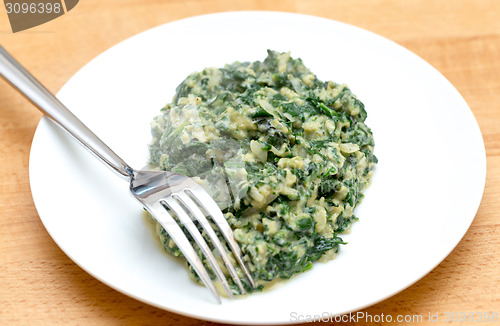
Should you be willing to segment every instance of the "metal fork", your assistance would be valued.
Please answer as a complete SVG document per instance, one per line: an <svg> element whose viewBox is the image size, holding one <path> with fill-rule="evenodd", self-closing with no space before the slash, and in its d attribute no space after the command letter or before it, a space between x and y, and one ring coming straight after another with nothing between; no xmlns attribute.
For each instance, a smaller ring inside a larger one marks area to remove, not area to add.
<svg viewBox="0 0 500 326"><path fill-rule="evenodd" d="M163 171L142 171L134 170L117 155L79 120L52 94L0 46L0 74L49 118L67 131L83 145L121 176L130 181L130 189L135 198L141 202L145 208L160 224L176 244L207 288L212 292L218 303L222 303L220 297L207 271L195 250L179 225L180 222L189 232L197 244L230 298L232 298L232 292L228 282L210 248L199 231L197 223L202 226L214 247L222 259L233 280L237 285L241 293L245 293L245 289L229 256L205 215L209 216L219 229L247 279L251 287L256 286L242 258L242 253L234 238L233 232L215 201L211 197L199 184L190 178L181 174Z"/></svg>

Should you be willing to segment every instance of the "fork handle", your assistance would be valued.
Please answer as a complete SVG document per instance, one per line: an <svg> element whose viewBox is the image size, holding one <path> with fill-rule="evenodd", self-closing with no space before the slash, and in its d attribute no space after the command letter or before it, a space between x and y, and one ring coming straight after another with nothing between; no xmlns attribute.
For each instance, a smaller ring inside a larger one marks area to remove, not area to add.
<svg viewBox="0 0 500 326"><path fill-rule="evenodd" d="M88 149L120 175L129 179L133 173L133 169L129 166L87 127L70 111L49 91L24 68L0 45L0 75L36 106L39 110L67 131Z"/></svg>

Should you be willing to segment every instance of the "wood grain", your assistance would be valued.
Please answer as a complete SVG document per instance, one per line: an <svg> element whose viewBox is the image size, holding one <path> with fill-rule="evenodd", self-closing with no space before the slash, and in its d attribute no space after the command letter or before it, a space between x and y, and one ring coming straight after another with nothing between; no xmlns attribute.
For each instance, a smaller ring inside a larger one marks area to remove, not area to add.
<svg viewBox="0 0 500 326"><path fill-rule="evenodd" d="M424 278L400 293L361 311L371 315L421 315L423 320L412 324L429 324L429 314L452 312L500 312L500 24L500 1L492 0L350 0L320 1L279 0L273 1L173 0L167 1L111 0L83 0L69 13L51 22L23 32L11 34L5 10L0 5L0 43L55 93L77 71L90 60L116 43L145 30L177 19L213 12L237 10L267 10L296 12L330 18L362 27L392 39L419 55L443 73L454 85L469 104L480 126L485 142L488 166L486 186L482 202L474 222L461 242L445 260ZM107 287L76 266L56 245L44 229L33 204L29 188L28 167L30 144L41 114L0 79L0 165L4 174L0 182L0 325L192 325L211 324L157 309L130 298ZM368 324L393 325L398 323L381 322ZM447 324L442 320L432 325Z"/></svg>

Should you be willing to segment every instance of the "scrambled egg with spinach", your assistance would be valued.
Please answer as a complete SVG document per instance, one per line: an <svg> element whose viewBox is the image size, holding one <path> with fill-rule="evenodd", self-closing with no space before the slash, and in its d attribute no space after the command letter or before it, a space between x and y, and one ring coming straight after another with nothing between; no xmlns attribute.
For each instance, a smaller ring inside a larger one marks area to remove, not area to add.
<svg viewBox="0 0 500 326"><path fill-rule="evenodd" d="M236 62L221 68L208 68L187 77L178 87L172 103L166 105L152 123L153 142L150 146L151 163L164 170L179 172L194 178L206 188L217 201L234 232L235 237L244 254L244 258L260 289L268 282L278 279L285 279L311 268L314 261L332 259L343 242L339 235L357 220L353 210L363 197L362 192L369 183L377 159L373 153L375 143L371 132L364 122L367 116L363 103L345 85L321 81L303 65L302 60L290 58L290 54L268 51L268 57L262 62ZM165 249L177 256L181 256L180 251L158 223L157 232ZM245 282L248 291L255 291ZM238 293L237 287L233 286L234 292Z"/></svg>

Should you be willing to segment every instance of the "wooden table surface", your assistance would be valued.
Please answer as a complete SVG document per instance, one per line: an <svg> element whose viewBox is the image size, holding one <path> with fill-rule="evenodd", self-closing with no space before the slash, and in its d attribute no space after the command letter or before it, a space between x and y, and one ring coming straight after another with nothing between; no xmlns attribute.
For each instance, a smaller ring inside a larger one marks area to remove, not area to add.
<svg viewBox="0 0 500 326"><path fill-rule="evenodd" d="M68 79L93 58L113 45L144 30L185 17L215 12L238 10L266 10L296 12L330 18L365 28L395 41L419 55L443 73L465 98L479 123L485 142L488 166L486 186L482 202L474 221L464 238L448 257L428 275L401 293L363 310L369 315L423 315L422 324L430 324L428 316L439 313L440 319L435 325L444 325L445 312L500 313L500 0L340 0L282 0L268 1L178 0L154 1L124 0L86 0L80 2L73 10L55 20L29 30L12 34L5 11L0 4L0 43L7 49L52 91L57 92ZM28 174L28 164L30 145L41 114L5 82L0 79L0 164L3 174L0 180L0 325L186 325L213 324L181 316L155 308L132 299L99 282L76 265L58 248L41 223L31 197ZM500 325L498 321L481 324Z"/></svg>

